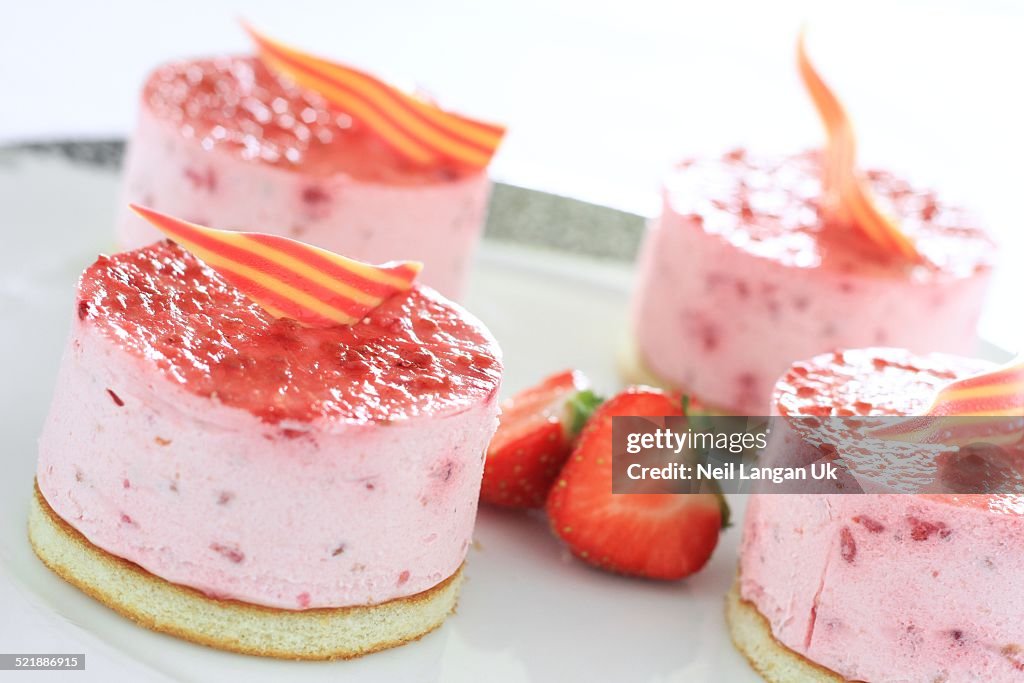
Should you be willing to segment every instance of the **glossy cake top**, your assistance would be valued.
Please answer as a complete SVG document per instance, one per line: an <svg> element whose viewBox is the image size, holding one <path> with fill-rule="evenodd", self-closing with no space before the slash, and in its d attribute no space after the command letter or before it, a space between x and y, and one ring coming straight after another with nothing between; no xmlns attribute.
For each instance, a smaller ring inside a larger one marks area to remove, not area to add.
<svg viewBox="0 0 1024 683"><path fill-rule="evenodd" d="M776 384L775 405L780 414L798 416L922 415L926 413L939 389L951 381L989 370L993 367L990 362L942 354L917 355L901 349L887 348L869 348L824 354L807 361L795 363ZM920 494L938 502L1003 514L1024 515L1024 496L1012 494Z"/></svg>
<svg viewBox="0 0 1024 683"><path fill-rule="evenodd" d="M249 412L267 422L327 420L378 422L456 411L489 397L498 389L502 369L499 349L481 325L431 290L417 287L390 298L355 325L307 329L288 319L275 319L227 283L213 270L172 242L164 241L139 250L101 257L83 273L79 286L78 317L82 325L96 326L97 331L191 392Z"/></svg>
<svg viewBox="0 0 1024 683"><path fill-rule="evenodd" d="M390 147L366 126L331 105L316 92L300 88L278 77L255 57L230 56L169 63L157 68L150 76L143 90L144 104L158 117L174 123L184 136L197 139L205 149L222 151L256 163L263 163L318 176L346 174L363 181L402 185L429 184L453 180L473 172L453 164L436 167L417 167Z"/></svg>
<svg viewBox="0 0 1024 683"><path fill-rule="evenodd" d="M991 240L963 209L942 204L935 192L914 187L886 171L868 171L866 177L882 210L896 219L902 231L914 240L925 261L920 265L909 265L897 255L883 254L853 226L833 224L824 218L820 207L822 170L819 153L809 152L792 156L757 156L740 149L718 158L685 161L679 164L666 183L666 202L676 214L697 218L706 232L720 235L734 246L761 257L775 259L789 266L809 268L823 267L847 272L876 271L880 276L911 277L926 280L938 277L967 277L990 267L996 250Z"/></svg>
<svg viewBox="0 0 1024 683"><path fill-rule="evenodd" d="M902 349L884 348L869 348L841 351L817 356L811 360L794 363L776 384L774 402L780 414L802 416L924 415L939 389L950 381L971 375L991 367L988 362L941 354L916 355Z"/></svg>

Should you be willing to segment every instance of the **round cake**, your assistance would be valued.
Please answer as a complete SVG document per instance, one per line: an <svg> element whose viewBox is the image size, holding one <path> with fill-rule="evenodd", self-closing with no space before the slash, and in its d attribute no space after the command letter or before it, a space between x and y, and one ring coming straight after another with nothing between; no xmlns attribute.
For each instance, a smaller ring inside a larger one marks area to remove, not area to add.
<svg viewBox="0 0 1024 683"><path fill-rule="evenodd" d="M923 262L916 264L882 254L853 227L826 221L820 207L822 167L817 152L785 157L758 156L741 150L713 159L680 163L664 185L664 213L649 226L642 247L632 309L632 329L638 366L660 384L682 389L720 412L754 415L768 415L773 384L793 361L834 349L876 345L898 346L921 352L971 353L974 345L976 325L995 253L994 244L963 210L943 204L934 192L916 188L889 173L877 171L866 174L875 197L916 245Z"/></svg>
<svg viewBox="0 0 1024 683"><path fill-rule="evenodd" d="M391 148L361 122L332 105L317 93L298 87L274 74L256 57L228 56L170 63L155 69L143 87L138 124L129 144L125 167L122 207L117 228L119 245L128 250L146 245L161 237L153 227L126 208L132 202L195 222L227 229L273 232L371 263L404 258L424 262L424 283L455 299L463 295L470 262L483 229L490 184L485 170L470 170L454 164L418 168Z"/></svg>
<svg viewBox="0 0 1024 683"><path fill-rule="evenodd" d="M726 604L732 640L768 681L903 681L921 683L972 681L1019 681L1024 673L1024 595L1019 579L1024 569L1024 497L1017 495L928 495L892 494L751 495L744 524L738 578ZM916 355L901 350L876 348L823 355L792 366L775 388L774 414L793 415L893 415L924 414L941 385L989 368L991 364L943 354Z"/></svg>
<svg viewBox="0 0 1024 683"><path fill-rule="evenodd" d="M314 328L270 316L210 268L172 242L163 241L139 250L99 258L80 278L73 325L39 448L36 496L29 537L39 557L63 577L110 606L152 628L222 648L281 657L324 658L354 656L411 640L439 625L454 606L462 566L473 530L485 449L496 427L502 365L498 346L481 322L431 289L417 285L388 299L355 325Z"/></svg>

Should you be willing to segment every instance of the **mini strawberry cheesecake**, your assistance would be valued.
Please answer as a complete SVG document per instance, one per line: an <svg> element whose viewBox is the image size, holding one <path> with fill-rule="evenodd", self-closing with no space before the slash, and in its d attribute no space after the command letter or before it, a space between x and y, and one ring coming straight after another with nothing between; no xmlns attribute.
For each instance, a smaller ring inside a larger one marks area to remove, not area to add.
<svg viewBox="0 0 1024 683"><path fill-rule="evenodd" d="M919 352L969 353L974 347L976 325L995 254L994 245L969 213L942 200L934 191L918 187L889 172L856 168L852 127L841 106L809 63L801 40L798 66L830 136L823 151L776 157L738 150L716 158L683 161L665 182L663 214L651 224L642 247L632 310L632 332L635 348L627 357L627 372L691 393L716 412L756 415L767 414L774 382L793 361L837 348L890 344Z"/></svg>
<svg viewBox="0 0 1024 683"><path fill-rule="evenodd" d="M1018 682L1024 673L1024 594L1019 579L1024 571L1024 497L1017 495L763 495L750 497L744 529L737 582L727 601L727 614L734 643L768 681L903 681L921 683L969 681ZM949 382L990 369L990 364L942 354L916 355L897 349L876 348L825 355L793 365L775 387L773 413L785 415L901 415L925 413L936 392Z"/></svg>
<svg viewBox="0 0 1024 683"><path fill-rule="evenodd" d="M662 383L690 391L711 407L738 414L767 414L772 386L790 363L834 348L891 344L919 351L970 352L995 253L992 242L965 211L942 203L933 192L919 189L885 171L868 174L873 191L913 237L924 260L910 265L897 256L883 257L856 232L826 220L820 208L822 160L816 153L774 158L737 150L720 158L681 163L666 183L664 214L650 226L641 253L633 309L633 332L641 363Z"/></svg>
<svg viewBox="0 0 1024 683"><path fill-rule="evenodd" d="M53 570L97 599L148 627L216 647L256 654L295 658L349 657L404 643L438 626L453 608L474 523L485 449L496 427L502 365L498 345L478 320L428 287L415 285L388 298L351 325L309 326L268 313L208 265L173 242L162 241L141 249L99 258L80 278L72 330L39 448L36 495L30 521L30 537L37 554Z"/></svg>
<svg viewBox="0 0 1024 683"><path fill-rule="evenodd" d="M374 119L357 116L358 106L341 106L316 90L300 86L258 57L234 56L167 63L153 71L143 89L137 126L130 142L125 167L123 198L200 223L241 230L271 231L372 263L398 258L416 259L425 263L424 282L450 297L463 296L470 262L482 232L490 186L485 166L469 166L444 158L428 164L410 159L375 130ZM117 224L120 247L137 248L158 239L157 231L125 208Z"/></svg>

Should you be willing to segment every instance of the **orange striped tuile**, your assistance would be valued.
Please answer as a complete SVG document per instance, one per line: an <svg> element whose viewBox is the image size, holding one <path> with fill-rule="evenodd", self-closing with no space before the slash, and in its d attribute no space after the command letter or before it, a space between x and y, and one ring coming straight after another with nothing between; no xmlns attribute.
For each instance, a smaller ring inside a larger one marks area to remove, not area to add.
<svg viewBox="0 0 1024 683"><path fill-rule="evenodd" d="M893 253L910 262L919 262L923 259L914 244L899 228L894 221L879 210L865 181L856 171L856 141L851 121L841 103L814 68L806 51L804 31L801 30L797 44L797 59L801 78L813 101L826 130L828 138L825 152L823 185L832 211L839 220L855 224L866 237L887 253Z"/></svg>
<svg viewBox="0 0 1024 683"><path fill-rule="evenodd" d="M276 318L292 318L307 327L324 327L354 324L393 295L409 290L422 267L422 263L409 261L372 265L344 257L329 251L287 238L266 234L219 230L184 221L132 203L130 208L174 241L213 268L227 281Z"/></svg>
<svg viewBox="0 0 1024 683"><path fill-rule="evenodd" d="M925 416L912 417L873 431L875 435L894 440L921 443L941 443L949 445L965 445L976 442L985 442L998 445L1018 444L1024 437L1024 354L1013 361L997 369L952 382L940 390Z"/></svg>
<svg viewBox="0 0 1024 683"><path fill-rule="evenodd" d="M945 386L939 393L929 411L929 415L990 416L1024 416L1024 353L1009 363L995 370L953 382Z"/></svg>
<svg viewBox="0 0 1024 683"><path fill-rule="evenodd" d="M256 45L260 59L273 70L289 78L301 86L319 93L336 106L368 126L395 150L414 163L423 166L434 166L448 163L472 169L481 169L487 166L495 153L505 133L503 126L476 120L445 110L402 91L365 72L308 54L270 38L243 24Z"/></svg>

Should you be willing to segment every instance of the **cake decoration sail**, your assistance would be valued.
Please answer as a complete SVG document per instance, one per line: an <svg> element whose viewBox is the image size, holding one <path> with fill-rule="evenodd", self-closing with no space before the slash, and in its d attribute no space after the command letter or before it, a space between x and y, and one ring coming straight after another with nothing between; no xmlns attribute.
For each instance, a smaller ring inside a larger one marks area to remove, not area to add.
<svg viewBox="0 0 1024 683"><path fill-rule="evenodd" d="M265 36L250 27L244 27L256 44L261 60L273 70L316 92L366 125L398 152L416 165L433 166L448 163L472 169L485 168L495 153L506 130L500 125L480 121L448 111L406 93L365 72L308 54Z"/></svg>
<svg viewBox="0 0 1024 683"><path fill-rule="evenodd" d="M974 443L984 443L1001 446L1018 445L1024 441L1024 353L1014 360L998 368L951 382L940 389L925 415L905 418L872 430L873 435L892 440L917 443L940 443L951 446L964 446Z"/></svg>
<svg viewBox="0 0 1024 683"><path fill-rule="evenodd" d="M851 121L841 103L821 77L811 62L806 51L804 31L800 32L797 44L797 58L800 75L813 101L826 130L828 138L825 151L823 187L827 202L827 207L839 221L853 224L870 240L887 253L896 254L909 262L920 262L921 256L914 244L900 229L892 219L884 214L876 205L866 182L856 171L856 141Z"/></svg>
<svg viewBox="0 0 1024 683"><path fill-rule="evenodd" d="M929 415L944 416L1024 416L1024 353L1011 362L993 371L976 375L953 382L942 388L929 411Z"/></svg>
<svg viewBox="0 0 1024 683"><path fill-rule="evenodd" d="M372 265L344 257L329 251L276 235L219 230L184 221L132 203L132 209L162 232L215 270L227 281L273 316L290 318L307 327L324 327L354 324L393 295L409 290L423 265L418 262L407 261Z"/></svg>

